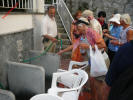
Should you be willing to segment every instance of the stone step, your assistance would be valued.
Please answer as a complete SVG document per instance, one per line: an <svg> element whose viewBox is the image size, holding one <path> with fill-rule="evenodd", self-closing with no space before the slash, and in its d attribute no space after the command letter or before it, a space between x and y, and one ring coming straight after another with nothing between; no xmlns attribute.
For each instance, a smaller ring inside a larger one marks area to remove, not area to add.
<svg viewBox="0 0 133 100"><path fill-rule="evenodd" d="M60 18L58 18L57 17L56 22L61 22Z"/></svg>
<svg viewBox="0 0 133 100"><path fill-rule="evenodd" d="M71 45L71 43L69 39L62 39L63 45Z"/></svg>
<svg viewBox="0 0 133 100"><path fill-rule="evenodd" d="M58 24L57 22L57 28L64 28L64 26L60 23Z"/></svg>
<svg viewBox="0 0 133 100"><path fill-rule="evenodd" d="M56 22L57 24L57 26L63 26L62 22Z"/></svg>
<svg viewBox="0 0 133 100"><path fill-rule="evenodd" d="M72 3L72 4L76 2L72 0L73 1L67 0L66 4L67 3L68 4Z"/></svg>
<svg viewBox="0 0 133 100"><path fill-rule="evenodd" d="M62 39L62 44L65 45L71 45L71 43L69 39ZM60 42L57 42L57 45L60 45Z"/></svg>
<svg viewBox="0 0 133 100"><path fill-rule="evenodd" d="M71 45L62 45L62 50L65 49ZM57 53L60 49L60 45L57 45L56 48Z"/></svg>
<svg viewBox="0 0 133 100"><path fill-rule="evenodd" d="M59 38L64 39L68 39L68 37L67 33L58 33Z"/></svg>
<svg viewBox="0 0 133 100"><path fill-rule="evenodd" d="M66 32L64 28L59 28L57 29L59 33L65 33Z"/></svg>
<svg viewBox="0 0 133 100"><path fill-rule="evenodd" d="M55 15L55 19L60 19L59 15Z"/></svg>
<svg viewBox="0 0 133 100"><path fill-rule="evenodd" d="M60 20L56 20L57 25L58 23L62 24L62 21Z"/></svg>
<svg viewBox="0 0 133 100"><path fill-rule="evenodd" d="M55 17L57 25L58 33L58 37L61 38L63 43L62 42L63 46L62 44L62 49L64 49L71 45L71 44L70 40L69 40L66 32L60 18L58 14L56 14ZM61 59L71 59L71 50L70 52L66 52L61 55ZM59 52L60 50L60 42L58 42L56 46L56 52Z"/></svg>

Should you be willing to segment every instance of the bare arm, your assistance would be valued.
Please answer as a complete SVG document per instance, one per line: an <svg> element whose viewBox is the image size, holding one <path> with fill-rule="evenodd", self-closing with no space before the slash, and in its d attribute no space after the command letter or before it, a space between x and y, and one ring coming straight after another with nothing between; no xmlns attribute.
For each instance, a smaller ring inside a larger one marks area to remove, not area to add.
<svg viewBox="0 0 133 100"><path fill-rule="evenodd" d="M72 42L73 44L74 37L73 33L74 29L74 25L72 23L71 27L70 34Z"/></svg>
<svg viewBox="0 0 133 100"><path fill-rule="evenodd" d="M65 52L69 51L73 49L73 45L70 45L70 46L64 49L65 50L61 50L56 54L60 55Z"/></svg>
<svg viewBox="0 0 133 100"><path fill-rule="evenodd" d="M57 39L48 35L44 35L45 38L47 38L53 42L57 42Z"/></svg>
<svg viewBox="0 0 133 100"><path fill-rule="evenodd" d="M118 39L106 33L103 35L110 39L114 40Z"/></svg>
<svg viewBox="0 0 133 100"><path fill-rule="evenodd" d="M96 43L99 49L103 49L102 48L106 49L106 45L103 39L99 39L101 40L96 41Z"/></svg>
<svg viewBox="0 0 133 100"><path fill-rule="evenodd" d="M118 41L115 41L111 40L111 44L119 46L122 46L124 44Z"/></svg>
<svg viewBox="0 0 133 100"><path fill-rule="evenodd" d="M127 40L128 42L132 40L133 40L133 30L129 30L127 33ZM115 45L122 46L124 44L118 41L111 41L111 43Z"/></svg>
<svg viewBox="0 0 133 100"><path fill-rule="evenodd" d="M128 42L132 40L133 40L133 30L129 30L127 33L127 40Z"/></svg>

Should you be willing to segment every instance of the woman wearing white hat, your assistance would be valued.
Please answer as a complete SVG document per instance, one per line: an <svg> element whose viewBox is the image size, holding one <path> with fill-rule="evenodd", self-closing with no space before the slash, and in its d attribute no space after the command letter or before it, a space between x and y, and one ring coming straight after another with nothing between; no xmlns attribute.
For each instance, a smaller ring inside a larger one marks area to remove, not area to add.
<svg viewBox="0 0 133 100"><path fill-rule="evenodd" d="M113 28L111 29L109 34L105 33L104 36L108 37L110 40L109 39L108 49L108 53L111 63L112 61L112 60L115 54L118 50L119 46L117 46L111 43L111 41L115 41L119 39L120 38L120 34L122 30L122 26L120 26L120 16L122 15L118 14L115 14L110 20L109 18L109 23L110 21L113 25Z"/></svg>
<svg viewBox="0 0 133 100"><path fill-rule="evenodd" d="M129 14L123 14L120 19L120 22L123 27L123 29L120 35L120 37L119 41L112 41L112 44L116 45L121 46L126 43L132 40L133 40L133 27L131 25L132 21L131 23L131 18Z"/></svg>

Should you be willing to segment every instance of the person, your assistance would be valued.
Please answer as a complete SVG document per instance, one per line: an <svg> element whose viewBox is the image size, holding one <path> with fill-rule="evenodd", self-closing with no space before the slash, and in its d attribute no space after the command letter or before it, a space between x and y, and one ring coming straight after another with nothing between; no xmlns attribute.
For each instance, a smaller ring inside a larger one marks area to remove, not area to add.
<svg viewBox="0 0 133 100"><path fill-rule="evenodd" d="M98 33L99 33L102 38L103 36L102 28L100 24L94 17L93 12L89 10L85 10L82 14L83 17L87 18L90 22L90 27L93 29Z"/></svg>
<svg viewBox="0 0 133 100"><path fill-rule="evenodd" d="M91 45L94 49L94 46L96 43L99 49L106 48L105 42L104 41L101 37L96 31L89 27L88 26L89 24L88 19L81 17L76 24L77 24L77 30L78 30L77 34L81 34L80 35L77 41L76 41L70 46L65 49L58 52L59 55L63 53L73 49L73 53L79 46L80 49L86 49L84 50L89 49L89 45ZM80 51L81 52L83 50L80 50ZM83 42L84 41L86 42Z"/></svg>
<svg viewBox="0 0 133 100"><path fill-rule="evenodd" d="M126 43L132 40L133 40L133 27L129 26L131 25L131 18L129 14L123 14L122 16L121 14L120 22L123 27L123 29L121 33L120 34L120 39L117 41L111 41L112 44L116 45L121 46Z"/></svg>
<svg viewBox="0 0 133 100"><path fill-rule="evenodd" d="M109 90L108 91L109 95L109 100L132 100L130 99L125 99L126 95L128 96L128 93L131 92L132 91L127 91L131 88L126 88L131 86L132 87L130 82L132 82L132 72L129 70L133 70L133 53L132 54L133 48L133 40L130 40L132 41L125 43L127 44L122 44L124 45L120 47L113 60L111 65L110 66L106 76L105 81L107 85ZM122 93L127 93L127 94L123 95ZM116 98L114 99L110 99L111 98ZM128 74L123 74L126 73ZM130 79L131 79L131 80L127 80ZM111 97L114 96L116 97ZM122 97L121 99L119 98ZM131 67L132 69L130 69ZM110 90L111 88L111 92ZM126 89L126 92L125 90Z"/></svg>
<svg viewBox="0 0 133 100"><path fill-rule="evenodd" d="M108 29L108 25L105 21L106 16L106 12L104 11L100 11L98 14L98 19L97 19L101 25L102 26L102 30L107 29Z"/></svg>
<svg viewBox="0 0 133 100"><path fill-rule="evenodd" d="M117 46L111 43L112 40L115 40L113 41L121 39L120 38L120 34L123 28L120 24L120 16L122 15L118 14L115 14L110 20L109 18L109 22L113 24L113 26L109 33L104 33L104 36L108 38L109 38L108 51L108 53L110 60L111 63L114 56L118 50L119 46Z"/></svg>
<svg viewBox="0 0 133 100"><path fill-rule="evenodd" d="M106 16L106 12L104 11L100 11L98 14L98 19L97 19L101 25L102 27L103 34L108 31L108 25L105 21ZM103 36L105 42L108 47L109 39L107 37Z"/></svg>
<svg viewBox="0 0 133 100"><path fill-rule="evenodd" d="M77 24L77 28L79 35L80 33L80 37L77 42L76 40L75 43L69 47L65 49L60 51L58 54L61 54L69 50L73 49L72 51L73 53L76 49L77 48L81 49L78 51L82 54L85 54L87 51L88 57L88 61L89 59L89 55L90 57L89 52L89 48L91 44L92 48L94 48L94 46L96 43L99 49L106 48L106 47L105 43L103 39L96 31L89 27L88 20L88 19L82 17L78 20ZM87 82L86 87L87 89L91 88L92 95L93 94L95 93L93 91L95 87L92 86L94 81L96 80L95 78L91 77L89 79L90 83ZM89 69L86 69L86 70L89 75ZM85 57L85 56L86 55L82 56Z"/></svg>
<svg viewBox="0 0 133 100"><path fill-rule="evenodd" d="M70 33L72 42L73 43L75 38L77 37L76 32L77 32L77 28L76 23L81 16L82 14L82 13L79 9L79 12L78 10L74 16L74 20L75 19L72 23L71 25L71 29Z"/></svg>
<svg viewBox="0 0 133 100"><path fill-rule="evenodd" d="M43 37L43 41L44 47L43 49L45 49L52 43L54 44L52 46L49 50L49 52L55 52L55 50L57 39L56 40L57 34L57 25L55 19L55 7L54 6L50 6L49 8L48 6L48 14L45 16L44 17L42 21L41 32L41 36Z"/></svg>

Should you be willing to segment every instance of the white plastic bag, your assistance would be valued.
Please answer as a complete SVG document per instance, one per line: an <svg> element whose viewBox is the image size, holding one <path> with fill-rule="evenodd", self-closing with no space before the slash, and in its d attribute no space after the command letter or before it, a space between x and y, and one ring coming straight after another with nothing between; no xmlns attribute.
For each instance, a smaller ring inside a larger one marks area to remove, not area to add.
<svg viewBox="0 0 133 100"><path fill-rule="evenodd" d="M102 54L106 64L107 68L109 68L110 64L110 60L107 53L104 51Z"/></svg>
<svg viewBox="0 0 133 100"><path fill-rule="evenodd" d="M100 50L98 50L98 48L95 44L95 51L93 51L91 45L90 48L90 56L91 64L90 75L93 77L98 77L99 76L106 75L107 71L107 67L105 63L105 61L102 54Z"/></svg>

